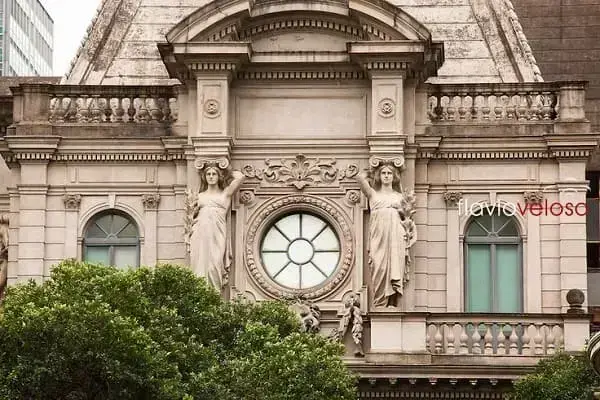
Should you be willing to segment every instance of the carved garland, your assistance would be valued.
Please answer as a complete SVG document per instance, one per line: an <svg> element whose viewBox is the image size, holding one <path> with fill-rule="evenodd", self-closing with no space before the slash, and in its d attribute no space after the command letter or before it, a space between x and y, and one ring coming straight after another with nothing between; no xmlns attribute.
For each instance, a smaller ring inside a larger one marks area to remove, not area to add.
<svg viewBox="0 0 600 400"><path fill-rule="evenodd" d="M355 245L350 223L334 204L326 200L308 195L292 195L272 200L264 205L255 215L249 225L246 237L245 250L245 259L248 270L258 285L268 293L278 298L286 298L292 295L302 295L307 299L318 298L329 293L343 281L351 269L354 262L354 254ZM317 211L324 217L334 223L333 226L340 236L342 246L341 263L333 277L322 286L316 289L298 290L282 288L268 278L262 266L259 247L262 234L273 217L291 209L296 210L303 208Z"/></svg>

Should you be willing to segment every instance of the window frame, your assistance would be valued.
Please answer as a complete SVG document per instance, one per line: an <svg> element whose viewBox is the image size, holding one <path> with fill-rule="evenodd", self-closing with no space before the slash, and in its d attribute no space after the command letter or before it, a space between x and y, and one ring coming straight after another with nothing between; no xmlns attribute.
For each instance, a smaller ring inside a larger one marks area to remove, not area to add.
<svg viewBox="0 0 600 400"><path fill-rule="evenodd" d="M523 237L517 219L513 216L502 213L500 207L488 207L494 210L491 216L493 218L499 214L510 219L517 229L518 236L498 236L496 232L487 236L469 236L468 233L473 223L480 217L478 216L471 217L465 226L463 241L463 259L464 267L463 271L464 287L463 299L464 303L464 312L469 313L524 313L524 282ZM489 245L490 257L491 295L491 310L487 311L469 311L470 282L469 277L469 245ZM497 286L498 280L498 268L496 256L496 249L497 245L517 245L517 272L519 277L518 311L514 312L503 312L499 311L499 299Z"/></svg>
<svg viewBox="0 0 600 400"><path fill-rule="evenodd" d="M117 268L127 268L114 265L115 248L120 247L135 247L136 255L135 260L136 266L128 266L131 268L139 268L141 263L141 237L139 227L134 218L124 212L119 210L111 209L95 214L90 218L83 231L82 240L82 258L84 262L89 262L87 259L89 248L97 247L108 248L108 252L109 266L113 266ZM88 232L97 221L108 215L119 216L126 219L129 222L123 227L119 233L131 224L136 230L136 236L133 238L117 238L119 237L101 239L99 238L88 238Z"/></svg>

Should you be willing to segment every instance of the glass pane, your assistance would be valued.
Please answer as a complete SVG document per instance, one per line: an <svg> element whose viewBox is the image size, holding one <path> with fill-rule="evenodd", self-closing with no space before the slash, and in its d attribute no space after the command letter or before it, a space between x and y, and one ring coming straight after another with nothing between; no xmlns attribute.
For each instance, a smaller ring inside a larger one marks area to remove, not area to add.
<svg viewBox="0 0 600 400"><path fill-rule="evenodd" d="M490 245L468 245L467 256L467 297L466 312L492 312L492 307L491 298L492 294L491 277L491 266Z"/></svg>
<svg viewBox="0 0 600 400"><path fill-rule="evenodd" d="M336 268L339 261L339 252L333 252L331 253L316 253L313 259L313 263L320 269L329 276L331 276Z"/></svg>
<svg viewBox="0 0 600 400"><path fill-rule="evenodd" d="M467 236L471 236L486 237L488 236L488 232L482 228L478 221L475 220L470 223L467 233Z"/></svg>
<svg viewBox="0 0 600 400"><path fill-rule="evenodd" d="M276 274L287 264L289 260L286 253L262 253L262 259L263 263L268 274L272 277Z"/></svg>
<svg viewBox="0 0 600 400"><path fill-rule="evenodd" d="M515 313L520 312L521 282L519 263L518 245L496 245L496 276L497 274L496 288L498 312L507 313Z"/></svg>
<svg viewBox="0 0 600 400"><path fill-rule="evenodd" d="M119 215L112 215L113 219L111 228L112 228L111 232L110 233L117 235L129 222L127 219Z"/></svg>
<svg viewBox="0 0 600 400"><path fill-rule="evenodd" d="M519 233L516 224L513 220L510 220L498 233L499 236L510 237L518 237Z"/></svg>
<svg viewBox="0 0 600 400"><path fill-rule="evenodd" d="M262 247L263 251L265 250L286 251L290 243L277 229L271 228L265 237L263 241Z"/></svg>
<svg viewBox="0 0 600 400"><path fill-rule="evenodd" d="M286 217L277 222L276 225L288 239L293 240L300 237L300 219L298 214L294 214Z"/></svg>
<svg viewBox="0 0 600 400"><path fill-rule="evenodd" d="M112 215L106 215L97 219L96 224L103 230L108 234L106 236L111 233L112 221Z"/></svg>
<svg viewBox="0 0 600 400"><path fill-rule="evenodd" d="M138 267L138 254L137 247L133 246L115 246L114 249L114 266L121 268L130 267Z"/></svg>
<svg viewBox="0 0 600 400"><path fill-rule="evenodd" d="M87 262L99 264L110 265L109 252L109 247L99 247L94 246L92 247L85 247L85 261Z"/></svg>
<svg viewBox="0 0 600 400"><path fill-rule="evenodd" d="M137 236L137 230L135 226L130 222L117 236L121 238L136 238Z"/></svg>
<svg viewBox="0 0 600 400"><path fill-rule="evenodd" d="M311 240L319 234L319 233L326 225L326 223L320 219L314 216L307 214L303 214L302 219L302 237Z"/></svg>
<svg viewBox="0 0 600 400"><path fill-rule="evenodd" d="M330 251L339 250L339 243L337 237L331 228L327 227L323 232L318 235L312 243L316 251Z"/></svg>
<svg viewBox="0 0 600 400"><path fill-rule="evenodd" d="M498 233L500 229L502 229L507 222L509 221L509 217L506 216L502 214L498 214L500 209L495 209L495 213L492 217L493 223L493 232Z"/></svg>
<svg viewBox="0 0 600 400"><path fill-rule="evenodd" d="M100 227L95 223L90 226L86 232L86 237L89 238L98 238L103 239L107 237L107 233L100 228Z"/></svg>
<svg viewBox="0 0 600 400"><path fill-rule="evenodd" d="M324 282L327 278L312 265L310 263L302 266L302 288L304 288L316 286Z"/></svg>
<svg viewBox="0 0 600 400"><path fill-rule="evenodd" d="M298 265L290 263L275 279L278 283L284 286L295 289L300 289L300 268Z"/></svg>
<svg viewBox="0 0 600 400"><path fill-rule="evenodd" d="M492 216L495 211L495 209L493 209L485 208L480 211L481 215L480 217L478 212L477 222L486 230L490 232L492 232L492 219L491 214Z"/></svg>

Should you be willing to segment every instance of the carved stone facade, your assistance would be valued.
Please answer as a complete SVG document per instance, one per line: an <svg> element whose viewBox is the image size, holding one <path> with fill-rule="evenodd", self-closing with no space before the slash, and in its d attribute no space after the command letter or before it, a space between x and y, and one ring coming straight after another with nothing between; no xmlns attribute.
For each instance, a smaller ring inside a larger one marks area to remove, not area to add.
<svg viewBox="0 0 600 400"><path fill-rule="evenodd" d="M404 391L426 395L431 392L482 393L500 393L540 358L561 349L580 350L588 333L586 316L568 315L567 292L587 288L585 216L544 213L544 202L585 203L585 168L600 138L589 130L583 107L585 84L575 82L543 82L521 34L508 30L500 41L494 32L516 25L503 11L505 1L458 3L342 0L281 2L262 0L207 2L108 0L63 85L22 85L14 88L14 123L0 141L0 154L4 161L0 186L0 213L11 216L6 270L9 285L24 279L46 280L53 265L65 258L87 259L88 245L98 245L90 227L112 218L127 228L123 242L136 249L131 259L144 266L162 262L188 265L218 288L224 297L252 300L303 299L297 304L305 329L344 342L348 364L361 376L362 398L390 397ZM485 265L487 276L475 275L474 265ZM511 204L525 211L505 215ZM107 43L124 43L117 49L102 47ZM536 203L536 216L529 213L529 203ZM493 295L499 293L513 293L508 300ZM135 13L135 18L114 13Z"/></svg>

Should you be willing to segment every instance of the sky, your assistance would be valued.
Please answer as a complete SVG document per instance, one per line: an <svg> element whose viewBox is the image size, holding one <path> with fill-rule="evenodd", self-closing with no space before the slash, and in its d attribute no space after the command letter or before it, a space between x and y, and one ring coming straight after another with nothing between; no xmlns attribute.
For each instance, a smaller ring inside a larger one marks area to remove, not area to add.
<svg viewBox="0 0 600 400"><path fill-rule="evenodd" d="M54 21L54 54L53 71L55 76L63 76L68 70L72 61L95 14L101 0L40 0Z"/></svg>

